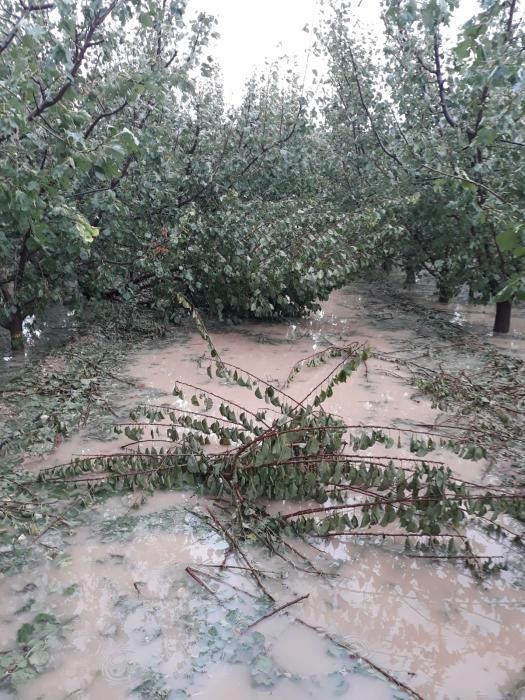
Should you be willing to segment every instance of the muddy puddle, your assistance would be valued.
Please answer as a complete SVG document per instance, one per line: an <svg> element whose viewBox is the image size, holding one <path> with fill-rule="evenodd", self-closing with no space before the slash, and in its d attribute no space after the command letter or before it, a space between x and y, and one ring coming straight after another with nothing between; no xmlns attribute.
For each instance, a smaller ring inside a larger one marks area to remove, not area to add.
<svg viewBox="0 0 525 700"><path fill-rule="evenodd" d="M23 680L23 662L15 696L24 700L151 698L223 700L396 700L413 697L407 687L426 700L501 700L521 681L524 664L525 595L519 570L511 568L480 582L466 569L449 561L418 560L403 553L403 546L374 537L340 537L300 544L320 573L314 576L253 546L249 555L276 601L273 607L309 595L279 614L261 620L272 609L250 577L233 558L221 569L229 544L197 517L206 503L192 493L166 492L143 498L138 494L112 497L72 516L64 529L48 531L41 539L39 563L0 580L1 616L0 650L17 650L17 638L36 639L31 664L42 672ZM253 323L213 330L213 340L223 359L277 386L284 386L292 365L329 343L367 342L385 358L395 353L410 357L418 354L414 328L393 313L372 314L359 291L338 291L312 317L285 324ZM373 357L349 382L339 387L325 407L349 424L414 429L448 424L451 416L433 407L389 361ZM120 413L140 401L183 408L172 394L173 384L183 382L215 393L256 411L258 402L250 392L209 378L200 360L207 347L196 333L183 342L157 345L131 357L127 371L138 381L140 392L116 398ZM67 462L73 456L104 454L126 448L127 438L104 439L88 430L61 444L52 454L26 463L32 470ZM466 461L440 448L432 453L432 460L443 460L462 478L476 482L497 480L497 459ZM302 371L286 391L300 401L326 376L326 365ZM459 357L442 343L436 351L441 362L477 365L475 355ZM0 698L14 697L5 689ZM479 540L480 548L494 546Z"/></svg>

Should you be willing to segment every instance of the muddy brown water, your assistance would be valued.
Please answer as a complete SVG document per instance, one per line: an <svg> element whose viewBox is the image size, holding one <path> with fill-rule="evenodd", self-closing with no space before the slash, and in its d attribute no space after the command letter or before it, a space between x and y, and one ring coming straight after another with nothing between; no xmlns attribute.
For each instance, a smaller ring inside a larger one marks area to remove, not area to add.
<svg viewBox="0 0 525 700"><path fill-rule="evenodd" d="M203 502L192 493L166 492L151 496L137 509L138 495L115 496L91 509L86 522L58 540L52 531L42 539L44 546L58 546L63 555L45 557L39 567L0 579L1 618L0 649L13 648L18 627L42 610L65 622L62 638L48 644L49 662L40 675L18 686L16 696L23 700L79 698L198 698L202 700L307 700L388 700L411 697L363 662L358 661L312 627L328 632L427 700L501 700L520 680L524 664L525 591L513 569L479 582L461 565L405 557L400 549L372 538L334 538L303 550L326 576L312 576L253 547L251 560L267 572L267 584L279 604L309 593L308 598L244 633L245 627L267 611L252 580L232 569L208 581L218 598L209 595L184 572L187 565L210 573L223 559L227 543L205 529L190 512ZM333 294L318 313L292 324L248 323L212 333L222 358L276 384L284 383L292 365L329 342L365 341L381 353L410 352L415 349L415 330L402 319L385 325L372 316L360 293L343 290ZM405 427L446 422L449 417L436 409L387 363L374 358L347 383L336 390L326 407L351 424ZM171 389L176 382L188 382L252 409L262 408L250 391L210 379L197 361L207 348L196 333L183 342L152 347L131 357L128 370L152 402L180 406ZM129 441L125 438L103 442L79 433L44 458L27 462L31 470L62 463L77 456L112 452ZM484 461L470 462L438 449L431 458L445 460L459 477L478 482L496 479L497 463ZM300 400L326 375L326 365L301 372L287 391ZM496 553L500 547L478 535L479 553ZM27 612L14 613L32 600ZM287 503L273 505L286 510Z"/></svg>

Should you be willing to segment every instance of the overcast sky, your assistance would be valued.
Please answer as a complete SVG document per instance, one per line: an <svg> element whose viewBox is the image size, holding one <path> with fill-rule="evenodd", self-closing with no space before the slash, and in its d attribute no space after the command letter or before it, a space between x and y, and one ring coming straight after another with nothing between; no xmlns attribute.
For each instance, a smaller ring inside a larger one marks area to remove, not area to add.
<svg viewBox="0 0 525 700"><path fill-rule="evenodd" d="M213 54L220 63L224 78L225 95L227 99L237 101L241 95L244 83L257 67L262 69L266 58L274 59L283 54L295 56L300 70L304 71L309 50L313 40L313 34L302 31L305 25L312 26L318 20L320 12L319 0L190 0L190 10L211 13L218 19L221 37L217 42ZM356 0L356 11L362 23L376 31L380 24L380 0ZM458 24L464 22L475 10L478 0L461 0L458 15Z"/></svg>

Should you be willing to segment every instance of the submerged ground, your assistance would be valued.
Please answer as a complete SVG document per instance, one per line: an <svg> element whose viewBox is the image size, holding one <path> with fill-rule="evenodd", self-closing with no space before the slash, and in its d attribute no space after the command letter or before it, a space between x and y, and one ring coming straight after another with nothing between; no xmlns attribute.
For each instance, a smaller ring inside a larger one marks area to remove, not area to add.
<svg viewBox="0 0 525 700"><path fill-rule="evenodd" d="M201 700L312 699L382 700L415 697L431 700L519 698L524 677L525 579L521 549L476 531L470 532L476 555L491 555L506 564L505 569L481 578L461 561L404 552L402 542L364 535L313 539L293 544L316 568L316 573L252 545L249 556L279 605L309 596L263 621L271 608L234 556L228 556L228 543L199 518L206 501L190 492L167 492L146 496L137 493L108 497L57 520L33 535L29 556L15 562L16 545L2 544L0 590L0 697L39 698L197 698ZM515 313L514 332L508 339L489 337L491 309L470 310L458 301L445 312L430 305L425 290L408 293L363 284L335 292L315 315L292 323L250 323L212 328L213 340L223 359L279 386L294 363L327 344L367 340L375 353L370 361L330 399L326 407L349 423L412 430L462 428L487 431L487 458L472 462L438 448L431 459L446 461L459 477L477 483L523 487L523 450L519 435L524 408L522 360L525 356L525 318L522 310ZM129 356L118 370L132 383L116 382L110 402L116 423L139 401L177 405L171 389L178 380L191 383L249 407L252 397L239 387L225 386L210 378L198 361L207 348L197 332L181 332L177 338L153 341ZM123 448L128 438L112 438L99 419L87 417L84 428L43 456L26 455L23 468L34 472L80 455L103 454ZM296 399L305 396L323 377L322 367L299 374L289 391ZM272 506L286 511L288 502Z"/></svg>

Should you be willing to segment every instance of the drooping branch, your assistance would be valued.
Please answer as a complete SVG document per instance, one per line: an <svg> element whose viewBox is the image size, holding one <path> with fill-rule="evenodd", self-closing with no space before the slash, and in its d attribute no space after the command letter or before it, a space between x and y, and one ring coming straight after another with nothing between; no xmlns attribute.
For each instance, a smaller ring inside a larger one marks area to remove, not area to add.
<svg viewBox="0 0 525 700"><path fill-rule="evenodd" d="M365 100L359 76L355 59L351 48L349 46L349 54L355 79L357 89L361 105L367 117L376 141L381 149L386 155L400 166L403 167L402 163L398 156L387 148L380 136L377 130L372 114L368 105Z"/></svg>

